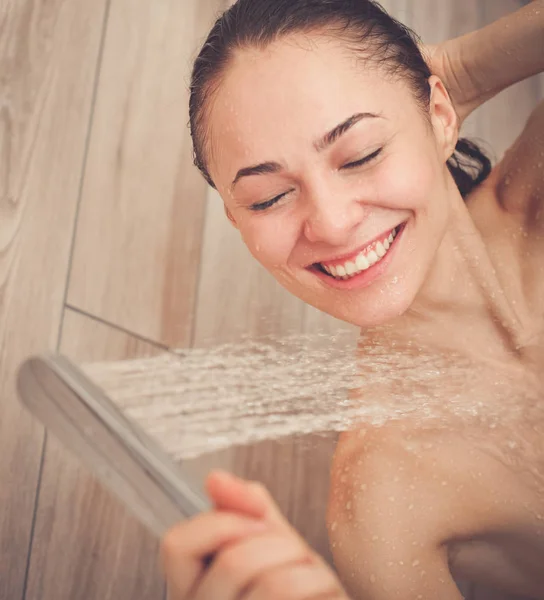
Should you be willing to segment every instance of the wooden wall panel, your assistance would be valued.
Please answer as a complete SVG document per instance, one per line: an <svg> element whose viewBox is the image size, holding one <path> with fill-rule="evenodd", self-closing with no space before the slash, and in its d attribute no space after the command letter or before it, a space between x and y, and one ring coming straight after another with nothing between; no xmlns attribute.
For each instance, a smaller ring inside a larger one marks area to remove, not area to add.
<svg viewBox="0 0 544 600"><path fill-rule="evenodd" d="M192 164L192 147L186 124L190 63L198 43L206 32L219 6L219 0L180 1L176 0L147 1L113 0L110 12L76 242L69 297L71 305L149 338L171 345L184 344L188 339L197 280L206 185Z"/></svg>
<svg viewBox="0 0 544 600"><path fill-rule="evenodd" d="M106 4L106 0L84 0L37 2L30 0L0 3L0 600L22 600L43 442L43 431L19 404L15 390L15 374L20 363L31 353L56 348L68 273L72 238Z"/></svg>

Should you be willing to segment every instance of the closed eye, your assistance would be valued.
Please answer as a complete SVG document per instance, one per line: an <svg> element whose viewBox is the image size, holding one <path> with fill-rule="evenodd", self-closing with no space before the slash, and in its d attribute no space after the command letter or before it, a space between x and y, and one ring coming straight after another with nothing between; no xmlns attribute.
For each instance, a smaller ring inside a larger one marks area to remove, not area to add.
<svg viewBox="0 0 544 600"><path fill-rule="evenodd" d="M380 148L371 154L366 156L359 160L352 162L346 164L341 167L341 169L347 170L355 168L363 165L371 161L379 156L383 149L384 148Z"/></svg>
<svg viewBox="0 0 544 600"><path fill-rule="evenodd" d="M256 212L265 210L269 208L275 204L290 192L285 192L269 200L263 202L250 205L249 209Z"/></svg>

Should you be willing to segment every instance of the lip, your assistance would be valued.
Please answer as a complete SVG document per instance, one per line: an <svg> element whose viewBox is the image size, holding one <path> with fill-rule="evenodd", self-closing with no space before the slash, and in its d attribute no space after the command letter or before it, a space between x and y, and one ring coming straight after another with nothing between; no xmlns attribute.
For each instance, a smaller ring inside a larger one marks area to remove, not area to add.
<svg viewBox="0 0 544 600"><path fill-rule="evenodd" d="M379 241L383 241L399 225L387 230L368 241L357 249L349 253L329 259L325 259L315 262L307 266L310 268L317 263L326 264L332 266L343 265L347 261L351 259L355 259L359 254L373 244Z"/></svg>
<svg viewBox="0 0 544 600"><path fill-rule="evenodd" d="M313 266L308 268L311 272L317 276L327 285L334 288L344 290L349 290L363 288L368 286L384 273L393 259L396 253L403 236L407 224L405 221L400 227L396 236L387 253L381 260L362 272L346 280L337 279L320 271L317 266ZM382 239L378 237L373 241ZM363 247L364 249L368 244Z"/></svg>

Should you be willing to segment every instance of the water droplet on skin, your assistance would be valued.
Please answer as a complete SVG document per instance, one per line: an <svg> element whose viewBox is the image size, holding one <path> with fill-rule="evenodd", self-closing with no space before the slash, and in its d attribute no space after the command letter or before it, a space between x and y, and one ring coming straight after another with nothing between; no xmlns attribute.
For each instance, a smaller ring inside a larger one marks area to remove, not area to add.
<svg viewBox="0 0 544 600"><path fill-rule="evenodd" d="M337 523L335 520L331 525L331 531L335 531L337 528Z"/></svg>
<svg viewBox="0 0 544 600"><path fill-rule="evenodd" d="M370 578L371 583L375 583L376 581L376 577L373 573L372 575L371 573Z"/></svg>
<svg viewBox="0 0 544 600"><path fill-rule="evenodd" d="M412 562L412 567L415 567L419 565L420 563L421 562L417 559Z"/></svg>

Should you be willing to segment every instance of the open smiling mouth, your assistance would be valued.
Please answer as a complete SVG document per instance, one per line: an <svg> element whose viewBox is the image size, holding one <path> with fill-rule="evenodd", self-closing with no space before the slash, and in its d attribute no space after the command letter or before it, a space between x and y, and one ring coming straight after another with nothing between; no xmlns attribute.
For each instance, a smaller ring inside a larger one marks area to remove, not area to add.
<svg viewBox="0 0 544 600"><path fill-rule="evenodd" d="M403 223L379 237L348 259L341 261L335 261L319 263L314 263L310 268L338 281L353 279L362 273L371 269L382 261L392 250L398 237L404 228L405 223Z"/></svg>

